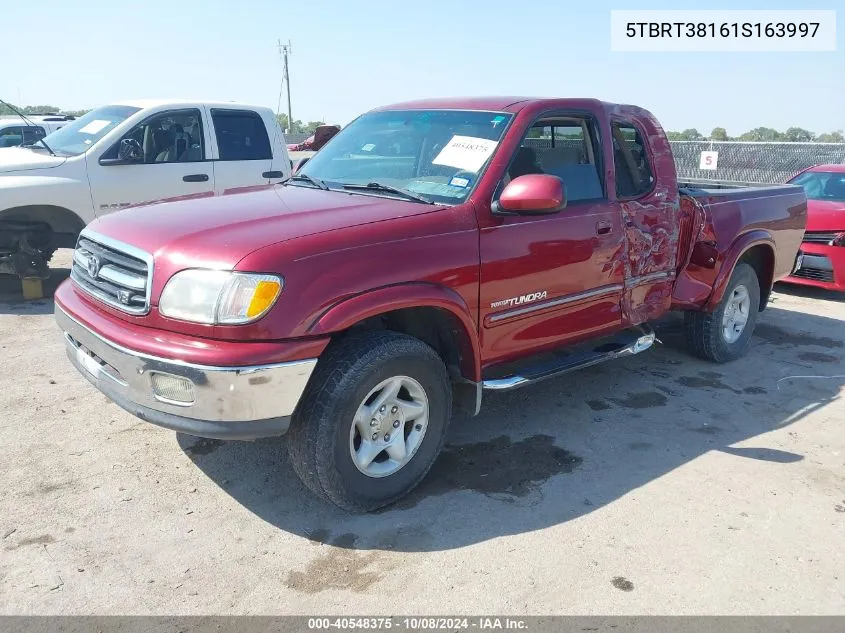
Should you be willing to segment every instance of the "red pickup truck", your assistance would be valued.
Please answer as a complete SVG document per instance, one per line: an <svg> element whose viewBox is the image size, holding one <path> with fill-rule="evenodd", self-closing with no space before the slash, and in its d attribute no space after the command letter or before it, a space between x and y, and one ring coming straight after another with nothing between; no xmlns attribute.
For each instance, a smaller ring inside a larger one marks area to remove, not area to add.
<svg viewBox="0 0 845 633"><path fill-rule="evenodd" d="M71 360L83 375L124 409L149 422L193 435L225 439L251 439L287 433L291 464L310 489L347 510L371 510L395 501L421 481L442 448L453 407L477 414L484 390L506 390L646 349L656 340L648 323L670 310L685 310L686 333L692 353L720 363L745 353L759 313L766 306L773 283L794 271L808 206L801 186L705 189L678 182L670 146L657 120L644 109L586 99L479 98L423 101L380 108L356 118L287 182L204 199L167 201L102 217L84 229L75 251L71 277L56 293L55 312Z"/></svg>

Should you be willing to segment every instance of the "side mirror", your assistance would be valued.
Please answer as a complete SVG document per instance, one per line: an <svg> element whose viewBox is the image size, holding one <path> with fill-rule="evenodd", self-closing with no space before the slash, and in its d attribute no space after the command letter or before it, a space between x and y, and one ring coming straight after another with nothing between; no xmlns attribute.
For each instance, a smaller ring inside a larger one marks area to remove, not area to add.
<svg viewBox="0 0 845 633"><path fill-rule="evenodd" d="M506 185L499 198L494 204L494 212L512 214L535 215L555 214L566 207L566 199L564 183L560 178L545 174L528 174L516 178Z"/></svg>
<svg viewBox="0 0 845 633"><path fill-rule="evenodd" d="M292 173L295 174L310 160L310 156L301 158L292 165Z"/></svg>

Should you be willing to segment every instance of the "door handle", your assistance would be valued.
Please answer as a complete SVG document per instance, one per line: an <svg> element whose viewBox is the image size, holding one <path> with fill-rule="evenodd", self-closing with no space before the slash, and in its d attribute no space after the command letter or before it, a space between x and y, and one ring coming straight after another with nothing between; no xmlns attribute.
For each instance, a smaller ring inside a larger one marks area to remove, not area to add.
<svg viewBox="0 0 845 633"><path fill-rule="evenodd" d="M209 176L206 174L192 174L183 176L183 182L205 182L209 180Z"/></svg>
<svg viewBox="0 0 845 633"><path fill-rule="evenodd" d="M262 178L271 179L283 178L285 174L281 171L267 171L262 173Z"/></svg>
<svg viewBox="0 0 845 633"><path fill-rule="evenodd" d="M596 224L596 235L604 235L610 233L612 230L612 226L610 222L604 221L598 221Z"/></svg>

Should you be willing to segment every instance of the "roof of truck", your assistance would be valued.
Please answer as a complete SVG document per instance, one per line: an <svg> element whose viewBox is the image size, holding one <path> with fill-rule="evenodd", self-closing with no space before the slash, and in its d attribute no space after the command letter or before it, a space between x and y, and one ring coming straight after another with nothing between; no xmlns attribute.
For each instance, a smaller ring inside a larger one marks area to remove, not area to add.
<svg viewBox="0 0 845 633"><path fill-rule="evenodd" d="M388 105L376 109L383 110L426 109L459 109L489 111L514 111L520 108L513 108L521 103L538 100L537 98L525 97L490 96L486 97L440 98L418 100Z"/></svg>
<svg viewBox="0 0 845 633"><path fill-rule="evenodd" d="M114 102L108 105L121 105L135 107L143 109L163 106L182 107L195 107L199 105L214 107L260 109L270 109L265 106L229 101L220 101L192 99L173 98L175 99L145 99L123 100Z"/></svg>
<svg viewBox="0 0 845 633"><path fill-rule="evenodd" d="M583 103L591 102L596 104L600 104L607 108L619 106L591 98L529 97L523 96L483 96L479 97L460 97L427 99L398 103L376 108L376 110L408 110L441 109L517 112L532 104L547 102L551 104L562 100Z"/></svg>
<svg viewBox="0 0 845 633"><path fill-rule="evenodd" d="M819 164L821 165L816 165L805 170L811 172L828 172L845 173L845 164Z"/></svg>

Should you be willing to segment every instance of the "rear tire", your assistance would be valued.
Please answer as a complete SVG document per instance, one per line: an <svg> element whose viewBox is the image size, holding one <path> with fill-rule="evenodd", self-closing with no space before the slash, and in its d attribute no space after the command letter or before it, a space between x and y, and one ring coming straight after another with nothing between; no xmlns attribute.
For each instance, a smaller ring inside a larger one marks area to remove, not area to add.
<svg viewBox="0 0 845 633"><path fill-rule="evenodd" d="M393 332L380 331L349 335L331 344L321 358L292 420L287 439L290 461L297 475L312 492L344 509L355 512L371 511L394 502L407 494L418 485L433 464L443 445L451 414L452 389L447 370L435 351L417 338Z"/></svg>
<svg viewBox="0 0 845 633"><path fill-rule="evenodd" d="M749 264L739 263L734 270L719 306L712 313L698 312L685 312L685 334L688 345L693 354L703 359L719 363L729 362L743 356L746 352L751 339L759 312L760 300L760 291L759 282L755 271Z"/></svg>

